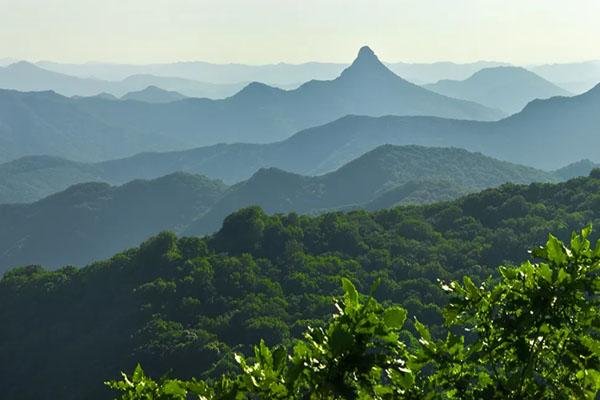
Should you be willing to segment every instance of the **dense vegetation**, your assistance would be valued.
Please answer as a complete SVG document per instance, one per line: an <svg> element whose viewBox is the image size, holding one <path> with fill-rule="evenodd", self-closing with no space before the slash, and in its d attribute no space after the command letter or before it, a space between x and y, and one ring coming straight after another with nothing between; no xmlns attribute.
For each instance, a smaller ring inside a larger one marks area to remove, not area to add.
<svg viewBox="0 0 600 400"><path fill-rule="evenodd" d="M399 306L383 307L371 296L361 298L352 282L343 277L344 297L336 302L334 315L325 328L309 328L291 348L280 346L270 349L262 341L254 349L254 357L249 360L240 355L235 356L242 372L235 377L225 376L213 383L194 380L185 381L170 378L158 383L147 377L139 364L131 377L124 375L121 381L107 382L108 386L122 392L121 399L287 399L421 399L500 400L581 399L596 400L600 390L600 239L595 249L588 239L591 226L571 236L570 248L551 235L545 246L534 249L535 264L528 261L518 267L500 266L500 282L489 279L478 286L467 276L462 282L443 283L442 288L453 296L444 311L444 322L448 330L445 338L437 341L422 322L414 321L418 340L411 344L412 333L402 331L408 312Z"/></svg>
<svg viewBox="0 0 600 400"><path fill-rule="evenodd" d="M600 170L586 177L559 184L506 185L448 203L373 212L330 213L316 217L289 215L266 216L259 208L247 208L229 216L218 234L204 238L178 238L169 232L161 234L137 247L82 269L68 267L52 272L37 266L18 268L6 273L0 282L0 386L8 399L38 399L41 392L48 398L75 399L107 396L101 380L116 378L121 370L132 370L139 361L150 376L159 377L168 374L184 379L214 376L237 368L231 352L247 353L262 337L267 345L288 344L309 326L319 327L332 310L331 296L340 294L340 277L350 278L363 293L379 281L374 297L383 303L397 303L429 327L434 338L443 337L441 310L448 300L436 281L460 279L466 274L478 283L493 275L497 265L515 263L527 258L527 250L546 240L547 232L554 232L560 239L567 239L572 231L591 222L600 227ZM406 322L406 328L415 334L413 319Z"/></svg>
<svg viewBox="0 0 600 400"><path fill-rule="evenodd" d="M14 204L0 205L0 274L11 266L43 263L51 268L64 265L83 265L95 259L105 258L128 247L136 245L157 232L169 229L176 230L186 226L190 220L203 213L220 198L226 188L225 184L196 175L177 173L150 181L137 180L115 188L105 183L87 183L79 184L32 204Z"/></svg>
<svg viewBox="0 0 600 400"><path fill-rule="evenodd" d="M268 213L285 212L314 213L367 206L374 209L409 203L421 204L457 198L461 194L496 186L506 182L521 183L558 180L551 174L531 168L496 160L480 154L452 148L428 148L417 146L386 146L375 149L331 173L315 177L306 177L271 168L258 171L251 179L231 187L198 175L178 173L149 181L137 180L118 187L97 183L80 184L31 204L0 205L0 273L11 267L30 264L41 264L53 268L65 265L83 265L109 256L128 247L134 246L162 229L192 235L213 233L221 227L224 218L232 212L249 205L259 205ZM38 159L22 161L22 168L9 168L9 186L32 187L25 180L37 175ZM69 176L73 163L63 163L55 159L45 159ZM46 174L41 173L39 178L49 182ZM2 190L2 169L0 165L0 190Z"/></svg>

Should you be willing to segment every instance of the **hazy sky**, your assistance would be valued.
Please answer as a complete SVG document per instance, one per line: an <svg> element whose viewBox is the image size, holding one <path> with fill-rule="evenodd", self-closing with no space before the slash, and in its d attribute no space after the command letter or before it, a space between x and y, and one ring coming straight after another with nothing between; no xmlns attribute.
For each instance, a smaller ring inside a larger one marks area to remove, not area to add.
<svg viewBox="0 0 600 400"><path fill-rule="evenodd" d="M297 63L311 60L349 62L362 44L368 44L386 61L429 61L447 60L461 62L482 59L525 63L577 61L600 58L600 0L284 0L0 0L0 56L34 61L42 59L75 62L94 60L139 63L185 60L202 60L214 62L268 63L281 61Z"/></svg>

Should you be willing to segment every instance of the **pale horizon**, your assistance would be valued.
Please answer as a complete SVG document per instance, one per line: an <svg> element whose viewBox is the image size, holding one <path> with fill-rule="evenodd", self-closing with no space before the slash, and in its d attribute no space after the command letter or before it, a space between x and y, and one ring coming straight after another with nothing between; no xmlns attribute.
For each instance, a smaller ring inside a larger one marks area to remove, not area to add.
<svg viewBox="0 0 600 400"><path fill-rule="evenodd" d="M90 0L45 0L42 7L39 0L0 0L4 18L0 28L0 57L34 62L144 64L200 61L218 64L298 64L313 62L348 64L362 45L369 45L384 62L427 63L439 62L468 63L484 60L522 65L586 62L600 60L600 23L600 2L593 0L574 0L566 4L561 0L488 0L460 0L449 2L426 0L417 3L399 0L359 1L335 0L306 0L296 3L274 0L236 0L224 1L156 0L152 2L141 0L108 0L101 3Z"/></svg>

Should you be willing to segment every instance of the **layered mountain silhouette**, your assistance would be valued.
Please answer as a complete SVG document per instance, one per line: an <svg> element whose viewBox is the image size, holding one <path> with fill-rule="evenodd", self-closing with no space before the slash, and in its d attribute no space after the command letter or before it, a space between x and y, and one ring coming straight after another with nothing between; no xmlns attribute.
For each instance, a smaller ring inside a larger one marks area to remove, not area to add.
<svg viewBox="0 0 600 400"><path fill-rule="evenodd" d="M560 97L532 102L520 113L499 122L461 121L427 117L371 117L349 116L321 126L304 130L283 141L269 144L222 144L183 151L144 153L131 157L92 164L87 164L62 160L60 168L49 157L29 157L0 165L0 202L33 201L74 184L87 181L91 176L113 184L121 184L137 178L150 179L179 171L204 175L233 184L247 179L260 168L274 167L302 175L317 175L333 171L346 163L383 144L459 147L480 152L501 159L550 171L585 159L593 160L581 167L575 175L586 175L600 158L600 139L597 128L600 124L600 85L590 92L571 98ZM85 132L86 126L81 126L81 132ZM562 176L575 176L565 172ZM31 169L32 162L36 169Z"/></svg>
<svg viewBox="0 0 600 400"><path fill-rule="evenodd" d="M502 113L468 101L454 99L434 93L406 81L392 73L381 63L370 49L361 48L357 60L333 81L310 81L296 89L288 91L253 82L235 95L224 100L190 99L164 104L107 101L96 98L67 98L47 92L37 93L0 92L0 103L27 104L9 113L0 115L0 142L7 144L0 155L5 161L26 155L41 154L64 157L80 161L92 161L126 156L142 151L179 149L225 142L245 142L264 143L286 138L298 130L325 123L349 114L378 116L385 115L432 115L441 117L486 120L499 118ZM77 123L84 125L85 135L73 137L69 134ZM31 138L37 148L32 150L25 138ZM121 136L124 140L104 140ZM24 120L27 126L19 126Z"/></svg>
<svg viewBox="0 0 600 400"><path fill-rule="evenodd" d="M452 80L463 80L483 69L504 66L509 66L509 64L500 62L488 61L479 61L468 63L441 62L427 63L410 63L400 62L387 64L390 69L395 73L414 83L422 85L436 82L447 79Z"/></svg>
<svg viewBox="0 0 600 400"><path fill-rule="evenodd" d="M187 234L206 234L217 230L226 216L241 208L252 205L258 205L269 213L290 212L306 213L351 208L369 204L389 191L412 182L429 182L431 191L437 190L435 182L444 182L441 199L434 196L423 196L429 202L448 198L448 183L456 195L499 185L506 182L527 183L534 181L549 182L557 180L552 174L526 167L496 160L482 155L455 148L430 148L418 146L400 146L384 145L373 150L333 172L321 176L309 177L291 173L275 168L261 169L246 181L232 186L216 204L187 230ZM411 188L405 186L393 196L398 200L393 203L402 202L401 193L406 199L410 188L414 193L425 187L417 185ZM415 197L417 203L427 202Z"/></svg>
<svg viewBox="0 0 600 400"><path fill-rule="evenodd" d="M55 267L65 264L84 264L138 243L153 233L167 229L179 232L198 234L208 233L218 229L224 217L233 211L248 205L259 205L269 212L292 212L315 213L327 210L385 206L401 203L423 203L453 198L461 194L508 182L523 183L535 181L549 182L557 180L552 174L530 168L512 164L460 149L430 148L415 146L400 147L387 145L377 148L334 172L316 177L301 176L275 168L261 169L248 180L228 188L220 182L197 175L178 173L150 181L138 180L117 187L102 183L82 183L33 203L0 205L0 273L10 266L40 263Z"/></svg>
<svg viewBox="0 0 600 400"><path fill-rule="evenodd" d="M571 63L538 65L531 67L532 71L546 79L553 82L562 87L574 93L581 93L586 91L600 83L600 60L590 61Z"/></svg>
<svg viewBox="0 0 600 400"><path fill-rule="evenodd" d="M503 66L505 67L486 68L477 72L465 80L460 81L454 80L442 80L434 84L425 85L425 87L435 92L452 97L473 101L490 107L500 109L507 113L512 114L520 111L531 101L535 99L544 99L556 96L570 96L569 92L542 78L534 73L523 68Z"/></svg>
<svg viewBox="0 0 600 400"><path fill-rule="evenodd" d="M103 80L94 78L73 76L45 69L29 62L21 61L0 68L0 88L22 91L47 91L51 90L68 97L75 96L83 97L94 96L104 92L119 97L133 91L139 91L150 86L156 86L166 90L179 92L188 97L224 98L232 95L239 91L244 85L243 83L221 84L208 83L195 80L164 76L157 76L146 74L128 76L116 81Z"/></svg>
<svg viewBox="0 0 600 400"><path fill-rule="evenodd" d="M167 176L151 181L133 181L117 188L104 183L82 183L32 204L0 205L0 274L10 265L14 265L47 262L51 265L81 264L97 258L107 257L114 252L137 244L142 239L162 230L169 229L177 230L189 223L194 217L205 212L222 194L226 187L222 183L199 176L179 173Z"/></svg>
<svg viewBox="0 0 600 400"><path fill-rule="evenodd" d="M185 99L187 97L177 92L164 90L156 86L151 85L142 90L128 93L121 97L122 100L129 100L145 102L150 103L169 103L171 102Z"/></svg>

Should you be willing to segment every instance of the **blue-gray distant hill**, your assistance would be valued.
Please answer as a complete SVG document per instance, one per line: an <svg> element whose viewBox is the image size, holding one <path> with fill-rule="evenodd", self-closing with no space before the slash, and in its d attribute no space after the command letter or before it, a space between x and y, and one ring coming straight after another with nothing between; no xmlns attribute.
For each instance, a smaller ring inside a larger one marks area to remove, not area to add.
<svg viewBox="0 0 600 400"><path fill-rule="evenodd" d="M452 198L458 195L500 185L507 182L520 183L559 181L553 174L531 168L500 161L480 154L454 148L430 148L418 146L401 146L383 145L352 161L333 172L315 177L308 177L291 173L275 168L261 169L248 180L232 186L210 210L189 227L187 234L207 234L219 229L224 218L231 213L243 207L258 205L269 213L291 212L310 213L365 206L404 204L411 202L419 204ZM378 200L383 196L386 201Z"/></svg>
<svg viewBox="0 0 600 400"><path fill-rule="evenodd" d="M454 198L458 195L508 182L523 183L535 181L549 182L558 180L550 173L497 160L461 149L427 148L416 146L401 147L388 145L380 147L351 162L334 172L316 177L307 177L273 168L259 170L248 180L228 188L220 182L197 175L178 173L149 181L137 180L118 187L102 183L82 183L33 203L0 205L0 274L10 266L29 264L42 264L54 267L66 264L82 265L138 243L156 232L167 229L177 232L208 233L219 228L224 217L241 207L257 204L269 212L295 211L305 213L315 213L327 210L383 206L410 203L423 203Z"/></svg>
<svg viewBox="0 0 600 400"><path fill-rule="evenodd" d="M586 91L600 83L600 60L589 61L570 63L556 64L547 64L534 66L530 67L531 70L542 77L574 93L581 93Z"/></svg>
<svg viewBox="0 0 600 400"><path fill-rule="evenodd" d="M155 86L151 85L142 90L128 93L121 97L121 100L129 100L160 104L163 103L169 103L171 102L185 99L187 97L177 92L173 91L167 91Z"/></svg>
<svg viewBox="0 0 600 400"><path fill-rule="evenodd" d="M97 164L108 174L119 181L124 182L135 177L151 178L179 170L204 174L232 183L246 179L255 171L263 167L275 167L299 174L312 175L333 171L353 159L383 144L458 147L480 152L501 159L546 170L554 170L584 159L600 162L600 85L587 93L573 97L559 97L531 102L523 111L503 120L495 122L462 121L428 117L402 117L388 116L376 118L359 116L348 116L324 125L304 130L283 141L269 144L223 144L176 152L138 154L132 157Z"/></svg>
<svg viewBox="0 0 600 400"><path fill-rule="evenodd" d="M137 102L118 102L95 98L66 98L50 92L38 93L23 93L11 91L0 91L0 102L8 112L0 109L0 144L4 145L0 152L0 159L5 161L27 155L44 154L82 161L96 161L128 156L142 151L173 150L225 142L241 142L264 143L285 139L299 130L329 122L349 114L376 116L389 115L416 115L478 120L499 119L503 114L475 103L443 96L408 82L394 74L381 63L370 49L365 47L361 49L357 58L339 77L331 81L310 81L296 89L288 91L253 82L235 95L224 100L190 99L164 104L152 104Z"/></svg>
<svg viewBox="0 0 600 400"><path fill-rule="evenodd" d="M204 175L222 180L229 184L247 179L260 168L274 167L298 174L315 175L331 172L346 163L383 144L458 147L480 152L501 159L550 171L572 163L576 164L558 173L565 177L587 175L600 158L600 85L590 92L574 97L537 100L529 104L522 112L497 122L459 121L428 117L371 117L349 116L321 126L304 130L283 141L267 144L222 144L174 152L148 152L126 158L91 164L56 159L55 157L28 157L0 165L0 202L33 201L77 183L89 180L90 176L115 184L121 184L134 179L151 179L179 171ZM81 125L80 134L86 131L87 125ZM578 163L585 158L592 161Z"/></svg>
<svg viewBox="0 0 600 400"><path fill-rule="evenodd" d="M545 99L556 96L570 96L569 92L542 78L534 73L523 68L503 66L499 67L482 69L465 80L442 80L434 84L430 84L423 86L432 91L452 97L473 101L484 105L488 107L500 109L509 114L513 114L520 111L531 101L537 99Z"/></svg>
<svg viewBox="0 0 600 400"><path fill-rule="evenodd" d="M243 83L217 84L182 78L144 74L131 75L115 81L110 81L86 77L79 77L48 70L29 62L21 61L0 68L0 88L27 92L32 91L47 91L51 90L68 97L75 96L85 97L97 95L104 92L119 97L129 92L141 90L149 86L156 86L166 90L179 92L188 97L204 97L217 99L231 96L240 90L244 85Z"/></svg>

